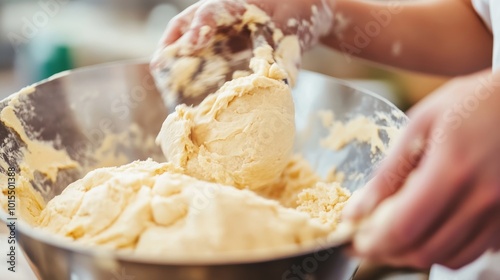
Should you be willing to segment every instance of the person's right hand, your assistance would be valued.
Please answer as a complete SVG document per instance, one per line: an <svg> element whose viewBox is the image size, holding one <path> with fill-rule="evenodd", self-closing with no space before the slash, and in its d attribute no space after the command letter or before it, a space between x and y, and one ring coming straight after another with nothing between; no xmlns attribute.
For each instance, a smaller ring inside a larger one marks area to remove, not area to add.
<svg viewBox="0 0 500 280"><path fill-rule="evenodd" d="M409 111L410 123L392 150L379 168L376 175L362 191L351 197L344 209L343 220L360 221L360 227L354 236L353 247L355 255L369 260L394 266L407 266L426 269L437 263L457 269L471 262L488 250L496 251L500 250L500 133L498 126L500 120L500 71L483 70L472 75L456 78L449 82Z"/></svg>
<svg viewBox="0 0 500 280"><path fill-rule="evenodd" d="M315 44L321 37L329 32L333 21L332 8L329 0L288 0L284 1L266 0L200 0L199 2L191 6L170 21L164 34L161 40L161 47L164 47L176 41L181 37L185 37L186 42L191 45L195 51L206 47L209 40L220 29L230 27L242 21L243 16L247 9L248 5L255 5L269 15L272 24L281 29L284 35L298 35L302 51L306 50Z"/></svg>

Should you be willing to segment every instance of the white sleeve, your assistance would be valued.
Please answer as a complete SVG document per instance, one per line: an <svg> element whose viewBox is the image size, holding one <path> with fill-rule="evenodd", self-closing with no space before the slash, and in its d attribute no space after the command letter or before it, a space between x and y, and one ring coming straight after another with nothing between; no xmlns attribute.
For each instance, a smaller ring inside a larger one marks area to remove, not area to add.
<svg viewBox="0 0 500 280"><path fill-rule="evenodd" d="M481 256L473 262L457 270L452 270L443 266L439 265L434 265L432 266L429 278L431 280L468 280L472 279L479 280L485 280L500 279L500 268L498 264L500 263L500 252L495 253L491 251L487 251Z"/></svg>
<svg viewBox="0 0 500 280"><path fill-rule="evenodd" d="M490 0L471 0L474 8L479 15L488 27L491 31L492 29L491 13L490 4Z"/></svg>

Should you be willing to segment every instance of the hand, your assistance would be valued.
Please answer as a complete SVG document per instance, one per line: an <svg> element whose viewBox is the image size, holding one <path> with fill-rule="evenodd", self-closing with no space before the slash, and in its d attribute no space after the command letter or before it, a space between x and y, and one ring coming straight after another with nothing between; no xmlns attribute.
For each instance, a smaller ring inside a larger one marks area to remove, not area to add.
<svg viewBox="0 0 500 280"><path fill-rule="evenodd" d="M376 261L398 266L409 266L426 269L436 262L452 268L458 268L472 261L489 249L500 250L500 72L486 71L453 80L411 110L410 123L400 140L382 164L373 180L347 204L344 214L345 219L362 219L360 231L354 238L353 247L355 254Z"/></svg>
<svg viewBox="0 0 500 280"><path fill-rule="evenodd" d="M285 1L263 0L202 0L187 9L171 20L167 28L161 41L162 46L170 45L184 35L187 42L189 42L193 45L195 50L206 47L209 39L219 30L230 27L237 23L241 22L244 13L247 11L248 5L254 5L261 9L269 15L272 23L283 31L284 35L297 35L300 40L303 52L319 41L320 36L326 35L330 30L333 18L332 13L332 8L328 0L289 0Z"/></svg>

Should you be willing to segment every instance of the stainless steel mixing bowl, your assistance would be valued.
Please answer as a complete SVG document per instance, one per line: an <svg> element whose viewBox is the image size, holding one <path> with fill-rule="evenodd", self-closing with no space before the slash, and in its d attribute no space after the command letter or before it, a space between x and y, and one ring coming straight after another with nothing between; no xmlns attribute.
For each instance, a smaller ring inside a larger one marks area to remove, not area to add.
<svg viewBox="0 0 500 280"><path fill-rule="evenodd" d="M59 172L56 183L51 182L34 169L35 179L32 184L48 200L59 193L70 183L82 177L86 171L93 169L98 163L94 154L103 143L105 135L126 133L134 123L141 133L130 134L130 138L116 138L115 151L125 155L122 159L123 163L152 156L161 159L159 148L144 144L150 139L155 137L167 112L153 82L146 64L133 62L98 66L65 73L38 84L35 92L22 99L15 109L29 137L51 142L55 148L66 150L71 157L83 166L83 170L70 170ZM250 280L259 279L350 279L359 263L343 254L341 248L324 242L315 248L308 248L294 254L268 258L228 259L224 260L210 259L202 261L171 260L113 252L97 248L87 248L34 229L21 221L17 227L17 239L39 277L46 280L127 279L193 279L197 280L218 279ZM296 149L306 157L319 173L324 175L333 166L347 174L359 174L363 176L347 176L344 185L352 191L364 185L377 162L384 156L381 152L371 156L369 144L353 143L339 151L331 151L321 147L318 141L328 133L320 124L317 111L324 109L333 110L337 120L346 120L359 115L371 117L380 125L402 127L407 121L406 116L386 100L341 81L311 72L302 71L294 95L296 106L296 124L297 130ZM0 127L1 147L5 152L0 159L8 166L17 167L22 158L21 148L23 144L18 135L2 123ZM8 103L12 96L0 103L1 111ZM6 221L7 213L0 211L1 220ZM385 118L376 118L384 112ZM384 142L388 141L386 135L382 135Z"/></svg>

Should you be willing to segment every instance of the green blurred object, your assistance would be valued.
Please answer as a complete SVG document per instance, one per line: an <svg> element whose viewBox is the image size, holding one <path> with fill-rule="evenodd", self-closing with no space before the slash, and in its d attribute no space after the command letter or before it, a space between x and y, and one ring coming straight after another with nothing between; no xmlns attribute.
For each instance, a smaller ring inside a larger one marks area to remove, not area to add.
<svg viewBox="0 0 500 280"><path fill-rule="evenodd" d="M46 58L40 63L39 68L37 80L45 79L57 73L64 71L69 70L73 68L73 64L70 47L66 45L55 45Z"/></svg>

